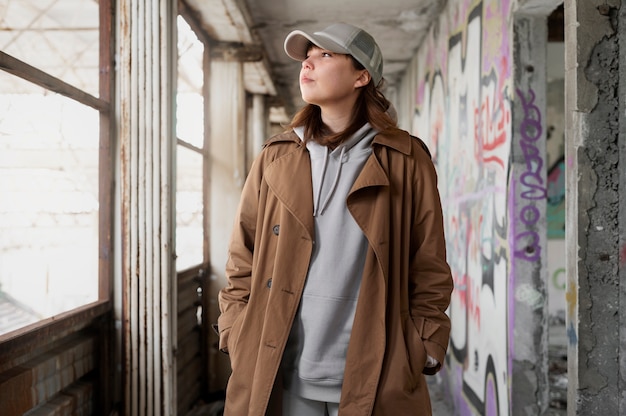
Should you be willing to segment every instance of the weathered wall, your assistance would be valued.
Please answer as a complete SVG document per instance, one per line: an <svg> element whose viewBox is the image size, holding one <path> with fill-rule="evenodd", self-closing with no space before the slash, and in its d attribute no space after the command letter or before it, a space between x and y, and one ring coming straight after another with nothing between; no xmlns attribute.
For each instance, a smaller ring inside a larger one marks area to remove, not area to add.
<svg viewBox="0 0 626 416"><path fill-rule="evenodd" d="M622 166L626 153L624 116L626 91L626 76L623 64L626 59L626 2L618 0L570 0L565 2L566 46L566 151L567 183L566 214L568 219L567 258L568 280L567 298L568 360L568 414L593 415L624 414L626 410L626 399L624 395L626 362L624 356L626 341L623 328L626 321L623 304L626 298L624 285L625 269L625 211L624 183L626 169Z"/></svg>
<svg viewBox="0 0 626 416"><path fill-rule="evenodd" d="M515 301L509 301L513 337L509 349L512 375L511 382L511 413L515 415L541 415L547 408L548 401L547 276L547 177L546 154L546 57L547 19L543 16L530 15L525 11L519 11L514 18L514 86L516 93L513 110L513 135L508 195L509 199L510 245L509 277Z"/></svg>
<svg viewBox="0 0 626 416"><path fill-rule="evenodd" d="M619 251L613 254L618 263L617 275L619 280L619 316L619 335L612 341L618 343L618 375L619 396L617 400L618 414L626 414L626 395L622 393L626 388L626 330L624 330L626 323L626 283L626 238L626 170L623 166L626 162L626 117L619 117L618 147L619 163L617 167L619 185L618 190L619 194L618 219L618 237ZM618 28L619 49L618 56L620 64L626 62L626 13L626 0L622 0L617 14L620 24ZM618 69L619 84L617 88L619 103L618 114L626 114L626 65L621 64Z"/></svg>
<svg viewBox="0 0 626 416"><path fill-rule="evenodd" d="M546 78L545 17L559 1L485 1L451 0L413 60L398 91L400 121L428 142L437 167L445 216L449 258L456 286L449 312L452 319L451 340L443 380L453 396L456 414L489 414L498 407L500 414L545 414L549 388L546 381L548 297L556 271L547 267L546 249L550 251L549 238L566 238L566 314L568 353L568 414L626 414L626 356L625 308L626 288L621 283L626 278L625 169L619 167L626 154L625 134L626 76L622 62L626 62L626 0L571 0L565 2L565 149L553 148L549 116L562 93ZM565 177L565 192L559 187ZM412 105L412 115L404 108Z"/></svg>
<svg viewBox="0 0 626 416"><path fill-rule="evenodd" d="M540 2L540 8L531 2L451 0L419 50L398 91L401 123L410 122L412 131L429 143L437 168L446 224L446 235L449 259L455 282L455 289L449 311L452 321L451 341L443 378L453 396L456 414L541 414L548 406L547 367L547 220L548 168L546 158L546 60L547 16L559 1ZM412 115L407 114L404 108L412 100Z"/></svg>
<svg viewBox="0 0 626 416"><path fill-rule="evenodd" d="M508 263L507 185L512 131L512 44L509 18L511 2L481 1L451 1L418 52L412 72L416 89L412 130L429 144L436 164L445 216L449 258L455 282L455 289L449 313L453 322L449 352L444 378L454 397L454 406L459 415L479 414L499 409L500 414L509 414L509 384L510 376L508 354L510 331Z"/></svg>

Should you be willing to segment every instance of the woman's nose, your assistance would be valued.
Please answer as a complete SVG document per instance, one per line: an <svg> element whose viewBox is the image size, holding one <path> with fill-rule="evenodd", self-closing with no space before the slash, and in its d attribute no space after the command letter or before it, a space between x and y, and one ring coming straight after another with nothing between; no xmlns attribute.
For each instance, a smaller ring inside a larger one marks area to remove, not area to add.
<svg viewBox="0 0 626 416"><path fill-rule="evenodd" d="M310 69L312 66L309 60L309 58L306 58L306 59L302 61L302 66L303 70L305 68Z"/></svg>

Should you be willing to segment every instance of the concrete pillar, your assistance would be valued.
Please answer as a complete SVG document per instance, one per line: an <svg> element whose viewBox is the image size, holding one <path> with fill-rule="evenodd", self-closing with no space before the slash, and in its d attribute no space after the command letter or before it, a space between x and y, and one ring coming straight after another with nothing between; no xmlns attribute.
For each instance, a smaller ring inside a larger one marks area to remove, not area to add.
<svg viewBox="0 0 626 416"><path fill-rule="evenodd" d="M249 168L252 162L262 148L263 144L268 138L269 115L266 104L266 96L261 94L253 94L251 100L251 108L249 114L249 135L250 137L247 155L247 168Z"/></svg>
<svg viewBox="0 0 626 416"><path fill-rule="evenodd" d="M624 306L626 299L625 243L626 213L625 193L626 129L625 125L626 67L619 64L626 62L626 0L566 0L565 5L565 105L566 127L565 135L566 175L567 326L568 344L568 415L593 415L626 414L625 378L626 370L626 314Z"/></svg>
<svg viewBox="0 0 626 416"><path fill-rule="evenodd" d="M176 76L176 2L161 0L148 3L141 1L129 0L118 3L118 69L118 138L120 147L121 227L121 271L122 315L120 320L122 328L124 414L141 415L171 415L176 413L177 396L176 387L176 363L174 353L176 349L176 275L173 256L175 215L173 182L176 138L174 124L173 100Z"/></svg>
<svg viewBox="0 0 626 416"><path fill-rule="evenodd" d="M233 223L246 173L246 104L243 77L243 63L235 61L222 61L213 59L210 63L209 112L209 177L210 185L209 197L210 247L212 292L208 294L211 299L217 299L217 291L226 285L224 270L227 258L227 247ZM215 384L210 387L225 386L230 370L228 358L225 354L212 352L215 359ZM219 312L216 303L210 312L208 318L211 323L216 323Z"/></svg>
<svg viewBox="0 0 626 416"><path fill-rule="evenodd" d="M548 347L547 266L547 233L546 204L547 195L546 136L544 116L546 111L546 72L547 20L545 15L518 14L515 18L513 30L514 42L513 111L511 157L509 188L509 217L512 246L510 250L510 264L512 295L513 337L509 352L512 363L512 386L511 407L513 415L539 415L546 411L549 403L548 372Z"/></svg>
<svg viewBox="0 0 626 416"><path fill-rule="evenodd" d="M428 136L428 132L422 131L418 131L417 126L413 124L417 105L415 94L417 90L418 70L418 60L416 55L411 61L406 70L405 76L398 82L393 103L395 104L398 120L398 126L411 132L418 135L422 139L429 143L432 138ZM419 103L423 110L428 107L430 103Z"/></svg>

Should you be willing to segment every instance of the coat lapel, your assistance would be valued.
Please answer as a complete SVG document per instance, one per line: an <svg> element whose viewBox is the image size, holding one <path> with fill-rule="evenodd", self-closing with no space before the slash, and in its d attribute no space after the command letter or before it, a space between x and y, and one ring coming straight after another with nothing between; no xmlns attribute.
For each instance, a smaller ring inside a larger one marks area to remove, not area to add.
<svg viewBox="0 0 626 416"><path fill-rule="evenodd" d="M389 179L387 174L374 153L368 159L356 180L348 196L347 205L353 217L364 233L374 251L386 281L388 268L389 220Z"/></svg>
<svg viewBox="0 0 626 416"><path fill-rule="evenodd" d="M297 150L277 159L266 168L265 174L265 178L269 187L290 213L292 213L307 231L311 239L314 239L313 203L311 173L311 167L309 155L304 146L299 146Z"/></svg>
<svg viewBox="0 0 626 416"><path fill-rule="evenodd" d="M363 188L374 186L389 186L389 181L388 176L378 161L378 159L372 154L367 160L351 189L350 194L351 194Z"/></svg>

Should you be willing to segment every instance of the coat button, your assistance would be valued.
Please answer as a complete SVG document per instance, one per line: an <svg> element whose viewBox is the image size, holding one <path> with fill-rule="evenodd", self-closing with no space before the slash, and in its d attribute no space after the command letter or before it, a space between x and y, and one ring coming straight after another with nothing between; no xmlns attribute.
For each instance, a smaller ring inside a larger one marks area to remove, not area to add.
<svg viewBox="0 0 626 416"><path fill-rule="evenodd" d="M272 279L270 278L267 282L267 284L266 284L268 288L271 288L272 284Z"/></svg>
<svg viewBox="0 0 626 416"><path fill-rule="evenodd" d="M278 225L274 225L272 229L274 234L277 235L279 235L280 226Z"/></svg>

